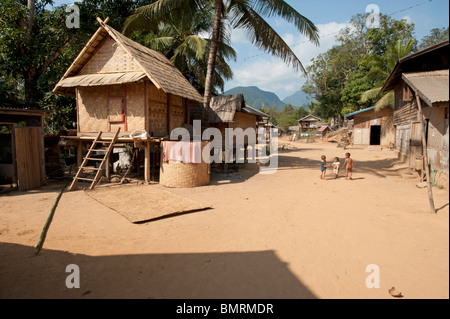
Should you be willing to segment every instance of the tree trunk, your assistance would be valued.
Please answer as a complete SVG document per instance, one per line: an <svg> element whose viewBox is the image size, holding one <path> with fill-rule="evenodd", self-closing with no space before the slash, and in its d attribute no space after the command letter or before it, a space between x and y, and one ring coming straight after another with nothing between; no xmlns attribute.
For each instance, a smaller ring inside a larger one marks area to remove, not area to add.
<svg viewBox="0 0 450 319"><path fill-rule="evenodd" d="M34 70L27 70L24 75L24 82L25 96L26 106L31 108L36 109L38 108L37 97L36 98L37 84L37 79L33 71Z"/></svg>
<svg viewBox="0 0 450 319"><path fill-rule="evenodd" d="M218 48L218 44L220 35L223 8L224 8L223 0L215 0L215 14L213 26L213 32L211 42L206 75L205 83L204 102L204 110L203 123L206 129L209 125L209 104L211 99L211 95L213 79Z"/></svg>
<svg viewBox="0 0 450 319"><path fill-rule="evenodd" d="M27 28L26 37L27 41L31 38L31 34L34 21L35 9L35 0L28 0L27 3L28 14L27 18L26 27Z"/></svg>

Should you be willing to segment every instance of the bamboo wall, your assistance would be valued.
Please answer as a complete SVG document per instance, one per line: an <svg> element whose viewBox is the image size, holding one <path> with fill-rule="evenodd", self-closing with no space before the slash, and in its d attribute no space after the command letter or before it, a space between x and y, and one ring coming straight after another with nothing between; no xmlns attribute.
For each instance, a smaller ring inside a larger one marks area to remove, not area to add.
<svg viewBox="0 0 450 319"><path fill-rule="evenodd" d="M109 36L98 51L93 57L83 68L79 73L79 75L92 74L121 72L138 71L142 71L133 58L129 56L123 48L111 38Z"/></svg>

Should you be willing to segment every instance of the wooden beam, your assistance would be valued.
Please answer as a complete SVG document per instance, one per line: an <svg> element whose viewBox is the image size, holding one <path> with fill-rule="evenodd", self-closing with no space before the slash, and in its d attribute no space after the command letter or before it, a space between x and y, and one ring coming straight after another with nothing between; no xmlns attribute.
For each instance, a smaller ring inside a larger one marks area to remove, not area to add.
<svg viewBox="0 0 450 319"><path fill-rule="evenodd" d="M151 156L150 149L150 143L146 142L147 143L144 143L145 156L144 167L144 175L145 181L146 183L150 183L151 171L151 163L150 154Z"/></svg>
<svg viewBox="0 0 450 319"><path fill-rule="evenodd" d="M424 162L427 179L428 196L429 200L430 208L432 213L436 213L433 196L432 189L430 169L429 161L428 160L427 143L425 133L425 123L424 116L422 110L421 104L420 97L417 91L416 92L416 99L418 107L420 119L421 121L421 135L423 148L423 152Z"/></svg>
<svg viewBox="0 0 450 319"><path fill-rule="evenodd" d="M167 124L166 122L167 130L167 135L170 136L170 129L171 125L170 121L171 117L170 110L170 93L167 93L167 120L166 118Z"/></svg>

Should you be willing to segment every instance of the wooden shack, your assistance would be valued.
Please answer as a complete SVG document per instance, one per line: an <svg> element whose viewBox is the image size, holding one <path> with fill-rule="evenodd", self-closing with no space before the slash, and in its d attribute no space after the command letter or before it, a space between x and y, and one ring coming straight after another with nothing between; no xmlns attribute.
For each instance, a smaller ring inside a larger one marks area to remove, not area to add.
<svg viewBox="0 0 450 319"><path fill-rule="evenodd" d="M43 117L50 114L46 111L30 109L4 108L0 108L0 183L16 184L18 190L24 191L39 188L44 185L46 180L45 165L43 123Z"/></svg>
<svg viewBox="0 0 450 319"><path fill-rule="evenodd" d="M376 111L375 107L371 107L351 113L345 116L346 119L353 120L353 131L352 135L353 139L352 144L357 145L363 145L384 146L386 147L393 146L395 141L395 131L393 123L393 115L394 111L392 106L388 106Z"/></svg>
<svg viewBox="0 0 450 319"><path fill-rule="evenodd" d="M211 110L210 114L210 126L218 128L222 135L222 148L225 149L226 142L225 140L227 128L232 129L242 129L242 134L245 134L245 130L250 129L254 130L256 139L257 137L257 125L262 119L264 113L258 111L252 108L246 106L244 98L242 94L235 94L237 95L219 96L212 97L210 105ZM247 161L247 150L248 146L255 147L256 141L249 140L248 135L243 136L245 150L244 161ZM238 131L236 137L240 137Z"/></svg>
<svg viewBox="0 0 450 319"><path fill-rule="evenodd" d="M298 120L300 131L306 131L310 129L314 129L317 128L318 124L317 123L321 121L321 119L311 114L308 115Z"/></svg>
<svg viewBox="0 0 450 319"><path fill-rule="evenodd" d="M396 131L395 148L401 157L405 159L412 168L416 167L417 161L424 153L423 145L421 136L423 127L427 144L427 152L431 169L435 171L438 176L437 183L444 186L448 186L449 167L448 163L449 155L449 124L448 120L449 108L449 58L448 54L449 44L448 40L401 58L382 88L381 92L394 91L395 97L394 124ZM422 112L419 112L418 101L420 101Z"/></svg>
<svg viewBox="0 0 450 319"><path fill-rule="evenodd" d="M150 181L150 145L160 144L160 138L169 137L172 130L189 122L189 106L203 102L202 97L186 79L179 70L174 67L164 55L139 44L126 37L99 19L100 26L54 88L53 93L76 97L77 117L77 136L66 138L78 142L78 166L81 161L83 144L90 143L99 132L103 132L103 136L111 136L120 128L118 143L132 143L137 142L129 135L136 131L147 133L147 137L141 138L137 146L145 147L145 180Z"/></svg>

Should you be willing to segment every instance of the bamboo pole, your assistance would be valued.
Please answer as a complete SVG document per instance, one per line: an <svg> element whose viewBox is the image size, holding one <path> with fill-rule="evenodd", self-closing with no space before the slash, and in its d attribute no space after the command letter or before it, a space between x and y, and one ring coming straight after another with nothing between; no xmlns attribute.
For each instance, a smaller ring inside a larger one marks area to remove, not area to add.
<svg viewBox="0 0 450 319"><path fill-rule="evenodd" d="M35 252L36 256L39 253L43 245L49 228L51 223L57 206L62 195L64 191L70 183L70 179L60 191L54 203L50 213L41 233L40 239L36 247Z"/></svg>
<svg viewBox="0 0 450 319"><path fill-rule="evenodd" d="M432 189L431 179L430 168L428 160L427 143L425 133L425 123L423 114L421 104L420 98L418 92L416 92L416 99L418 107L421 124L421 134L423 149L424 164L427 178L428 198L429 198L430 208L432 213L436 213L433 196Z"/></svg>

